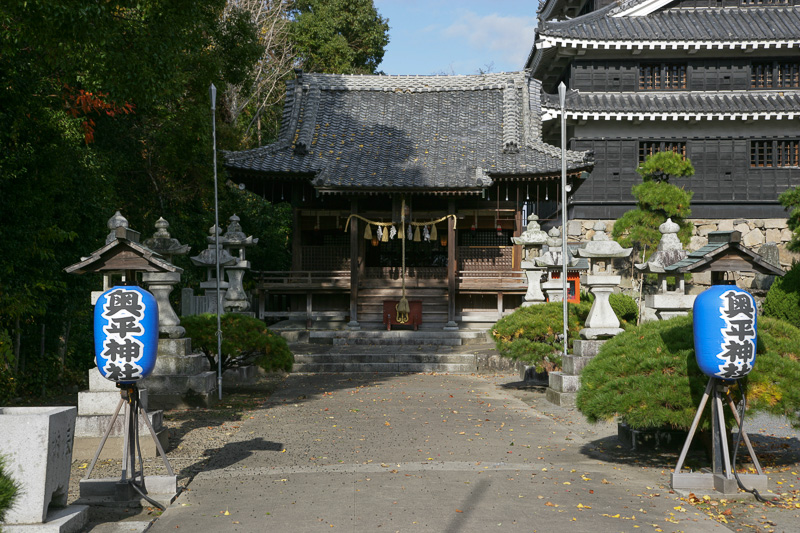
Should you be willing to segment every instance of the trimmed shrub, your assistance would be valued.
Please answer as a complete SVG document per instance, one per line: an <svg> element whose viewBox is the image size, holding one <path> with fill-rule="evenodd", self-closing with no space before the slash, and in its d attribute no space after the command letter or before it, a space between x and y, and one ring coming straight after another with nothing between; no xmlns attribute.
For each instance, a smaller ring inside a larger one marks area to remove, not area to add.
<svg viewBox="0 0 800 533"><path fill-rule="evenodd" d="M618 417L635 429L662 427L685 429L690 427L708 380L697 365L694 352L692 320L691 316L647 323L632 328L609 340L583 370L576 402L578 409L592 422ZM800 377L800 330L785 322L767 317L759 317L757 359L754 370L747 377L749 410L788 416L794 424L799 424L800 390L796 385ZM701 428L708 429L708 409L701 423Z"/></svg>
<svg viewBox="0 0 800 533"><path fill-rule="evenodd" d="M561 369L561 355L563 351L563 343L556 338L561 336L563 331L563 307L561 301L522 307L497 322L491 330L497 349L501 355L536 367L537 372ZM578 337L591 307L587 301L578 305L568 304L568 336L570 342Z"/></svg>
<svg viewBox="0 0 800 533"><path fill-rule="evenodd" d="M764 301L763 308L764 315L786 321L796 327L800 327L800 264L796 263L792 267L783 277L777 277L771 286Z"/></svg>
<svg viewBox="0 0 800 533"><path fill-rule="evenodd" d="M638 305L635 299L628 295L620 293L612 293L609 297L609 302L617 317L622 321L628 323L636 323L638 317L639 309Z"/></svg>
<svg viewBox="0 0 800 533"><path fill-rule="evenodd" d="M18 493L19 487L15 481L10 477L5 468L5 459L0 455L0 523L4 522L6 513L11 507Z"/></svg>
<svg viewBox="0 0 800 533"><path fill-rule="evenodd" d="M294 361L293 356L285 339L269 330L263 322L257 319L240 314L228 313L221 316L222 342L222 364L223 370L255 363L268 372L280 370L290 372ZM181 317L181 324L186 330L186 335L191 338L193 347L200 350L207 358L212 368L216 368L216 354L218 345L216 335L217 328L216 315L212 314Z"/></svg>

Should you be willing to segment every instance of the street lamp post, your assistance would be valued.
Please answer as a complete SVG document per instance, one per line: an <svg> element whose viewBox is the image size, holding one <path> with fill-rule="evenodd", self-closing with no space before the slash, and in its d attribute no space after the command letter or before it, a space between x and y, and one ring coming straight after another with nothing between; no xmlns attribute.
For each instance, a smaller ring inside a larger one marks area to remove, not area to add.
<svg viewBox="0 0 800 533"><path fill-rule="evenodd" d="M567 240L567 205L566 162L566 123L565 108L566 86L562 80L558 87L561 116L561 186L562 212L562 276L563 296L562 300L563 316L563 355L566 357L568 349L568 291L567 268L568 259Z"/></svg>
<svg viewBox="0 0 800 533"><path fill-rule="evenodd" d="M220 270L219 221L218 196L217 162L216 145L216 127L215 114L216 88L213 83L210 86L211 113L212 117L213 157L214 177L214 200L215 222L214 226L215 242L216 291L217 302L216 303L217 327L216 335L217 339L217 366L218 398L222 400L222 355L221 350L222 338L221 321L220 274Z"/></svg>

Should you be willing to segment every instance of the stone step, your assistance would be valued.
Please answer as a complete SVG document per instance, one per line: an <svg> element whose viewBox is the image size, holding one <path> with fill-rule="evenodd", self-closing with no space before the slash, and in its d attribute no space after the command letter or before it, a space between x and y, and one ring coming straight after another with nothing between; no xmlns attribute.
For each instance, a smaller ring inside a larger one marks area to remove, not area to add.
<svg viewBox="0 0 800 533"><path fill-rule="evenodd" d="M468 374L476 371L476 364L430 363L325 363L321 364L295 364L292 372L299 373L427 373L431 372L454 373L461 373Z"/></svg>
<svg viewBox="0 0 800 533"><path fill-rule="evenodd" d="M405 353L396 353L380 354L376 353L366 354L338 354L328 353L326 354L303 354L295 355L295 364L323 364L346 363L435 363L458 364L474 364L475 356L470 354Z"/></svg>
<svg viewBox="0 0 800 533"><path fill-rule="evenodd" d="M394 329L390 331L385 330L329 331L309 331L309 342L315 343L341 345L420 346L428 345L445 346L459 346L467 344L487 343L489 339L484 331L442 331L442 325L436 329L404 330Z"/></svg>

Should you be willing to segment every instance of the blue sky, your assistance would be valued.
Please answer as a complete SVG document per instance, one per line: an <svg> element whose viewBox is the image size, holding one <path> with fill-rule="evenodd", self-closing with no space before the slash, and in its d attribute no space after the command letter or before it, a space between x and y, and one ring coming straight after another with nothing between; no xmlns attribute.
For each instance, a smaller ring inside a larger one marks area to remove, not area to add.
<svg viewBox="0 0 800 533"><path fill-rule="evenodd" d="M536 24L537 0L373 0L380 15L389 19L390 41L379 69L388 74L474 74L490 65L492 72L514 71L522 69L532 46Z"/></svg>

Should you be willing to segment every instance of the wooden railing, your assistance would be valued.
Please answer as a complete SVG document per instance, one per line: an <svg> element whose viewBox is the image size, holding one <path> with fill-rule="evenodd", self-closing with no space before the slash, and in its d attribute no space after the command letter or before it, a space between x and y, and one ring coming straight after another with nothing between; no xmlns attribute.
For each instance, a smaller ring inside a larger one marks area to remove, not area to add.
<svg viewBox="0 0 800 533"><path fill-rule="evenodd" d="M460 271L457 274L457 291L480 292L511 291L525 291L527 288L527 281L523 271L500 270L484 270L480 271L474 270Z"/></svg>
<svg viewBox="0 0 800 533"><path fill-rule="evenodd" d="M333 287L349 288L350 282L350 272L342 270L332 271L312 271L252 271L259 289L278 290L282 288L289 289L295 289L299 286L318 287Z"/></svg>

